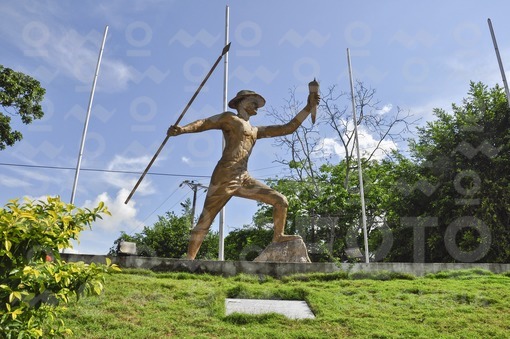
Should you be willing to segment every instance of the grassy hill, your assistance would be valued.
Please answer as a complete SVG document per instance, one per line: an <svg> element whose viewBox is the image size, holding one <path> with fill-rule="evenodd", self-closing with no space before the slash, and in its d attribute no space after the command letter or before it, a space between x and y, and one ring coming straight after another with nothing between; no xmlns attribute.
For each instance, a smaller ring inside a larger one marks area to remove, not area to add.
<svg viewBox="0 0 510 339"><path fill-rule="evenodd" d="M498 274L477 270L443 272L420 278L406 275L383 272L369 275L361 273L349 275L345 272L294 276L278 280L265 276L241 275L229 278L207 275L196 275L180 273L156 273L140 270L125 270L108 278L105 293L98 297L85 298L70 306L65 312L65 320L78 338L163 338L167 337L192 338L382 338L406 337L420 338L510 338L510 273ZM312 320L291 320L277 314L256 315L234 314L225 317L225 297L243 298L306 300L317 317Z"/></svg>

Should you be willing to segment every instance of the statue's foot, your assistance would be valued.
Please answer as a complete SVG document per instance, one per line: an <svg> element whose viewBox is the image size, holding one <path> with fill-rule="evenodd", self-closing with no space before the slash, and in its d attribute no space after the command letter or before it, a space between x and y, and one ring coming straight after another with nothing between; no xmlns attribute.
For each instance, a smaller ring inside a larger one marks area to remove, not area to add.
<svg viewBox="0 0 510 339"><path fill-rule="evenodd" d="M276 236L273 238L273 242L277 242L278 243L290 241L295 240L300 240L302 239L301 236L297 235L278 235L280 236Z"/></svg>

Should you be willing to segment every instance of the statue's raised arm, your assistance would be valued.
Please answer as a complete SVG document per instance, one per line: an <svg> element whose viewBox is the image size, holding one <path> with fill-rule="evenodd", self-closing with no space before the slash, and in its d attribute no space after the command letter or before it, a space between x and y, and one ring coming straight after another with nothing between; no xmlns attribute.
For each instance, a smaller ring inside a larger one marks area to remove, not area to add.
<svg viewBox="0 0 510 339"><path fill-rule="evenodd" d="M290 134L296 131L298 127L299 127L312 111L312 107L317 106L320 99L319 93L315 93L311 92L308 97L306 106L292 119L288 123L280 125L262 126L258 126L258 133L257 137L260 139L261 138L275 137Z"/></svg>

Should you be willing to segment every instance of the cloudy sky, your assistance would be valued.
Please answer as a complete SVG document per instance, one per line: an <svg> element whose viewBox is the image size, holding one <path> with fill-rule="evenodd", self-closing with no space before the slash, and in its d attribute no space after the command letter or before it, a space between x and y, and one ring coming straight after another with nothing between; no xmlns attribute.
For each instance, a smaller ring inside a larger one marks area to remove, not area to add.
<svg viewBox="0 0 510 339"><path fill-rule="evenodd" d="M507 1L435 0L421 2L397 0L347 1L328 0L310 1L225 1L221 0L57 1L4 0L0 4L0 64L36 77L46 90L43 118L26 127L14 122L25 138L14 147L0 152L0 201L3 205L10 199L28 196L34 198L58 194L65 202L70 200L81 139L97 59L106 25L108 32L90 119L75 202L80 207L105 202L113 214L83 234L75 250L83 253L104 254L122 231L132 234L153 223L168 210L180 211L180 202L193 195L190 189L179 185L186 179L205 184L221 153L221 133L213 131L170 139L151 171L162 175L148 175L127 206L124 200L138 178L138 174L118 173L122 171L142 172L165 137L166 130L177 118L220 53L225 43L225 8L230 7L229 98L242 89L254 89L266 98L268 105L277 109L285 104L290 88L295 88L299 100L306 100L306 84L316 76L324 88L334 85L344 91L349 90L346 48L350 48L354 77L376 90L382 114L391 114L399 107L426 121L432 119L432 108L448 109L466 95L470 81L481 81L491 86L502 83L487 23L488 18L492 19L503 61L510 67L510 26L507 16L510 6ZM223 63L220 64L181 122L185 123L221 112L223 105ZM253 151L249 169L254 176L261 179L285 175L288 170L274 161L279 150L268 140L260 140ZM226 206L226 231L249 224L257 207L256 202L234 199ZM332 135L322 135L325 150L336 162L343 156L338 142ZM376 137L364 133L360 141L363 149L370 149ZM271 120L261 112L251 121L255 125L271 124ZM387 142L385 148L404 147ZM198 205L202 204L204 195L200 191Z"/></svg>

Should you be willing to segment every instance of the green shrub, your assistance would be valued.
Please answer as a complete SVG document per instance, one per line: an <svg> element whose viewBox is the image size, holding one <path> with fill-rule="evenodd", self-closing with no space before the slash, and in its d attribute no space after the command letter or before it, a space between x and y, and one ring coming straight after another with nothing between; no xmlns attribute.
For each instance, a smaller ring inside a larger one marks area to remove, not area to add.
<svg viewBox="0 0 510 339"><path fill-rule="evenodd" d="M78 263L67 263L61 260L59 251L72 246L70 239L77 240L80 232L91 225L101 214L110 215L107 209L102 202L94 209L80 209L70 204L63 203L58 197L54 198L48 197L46 201L35 201L26 200L22 203L13 199L0 210L0 331L6 338L21 337L53 337L71 333L59 316L62 309L71 299L87 295L97 295L102 293L105 273L119 269L108 261L106 265Z"/></svg>

